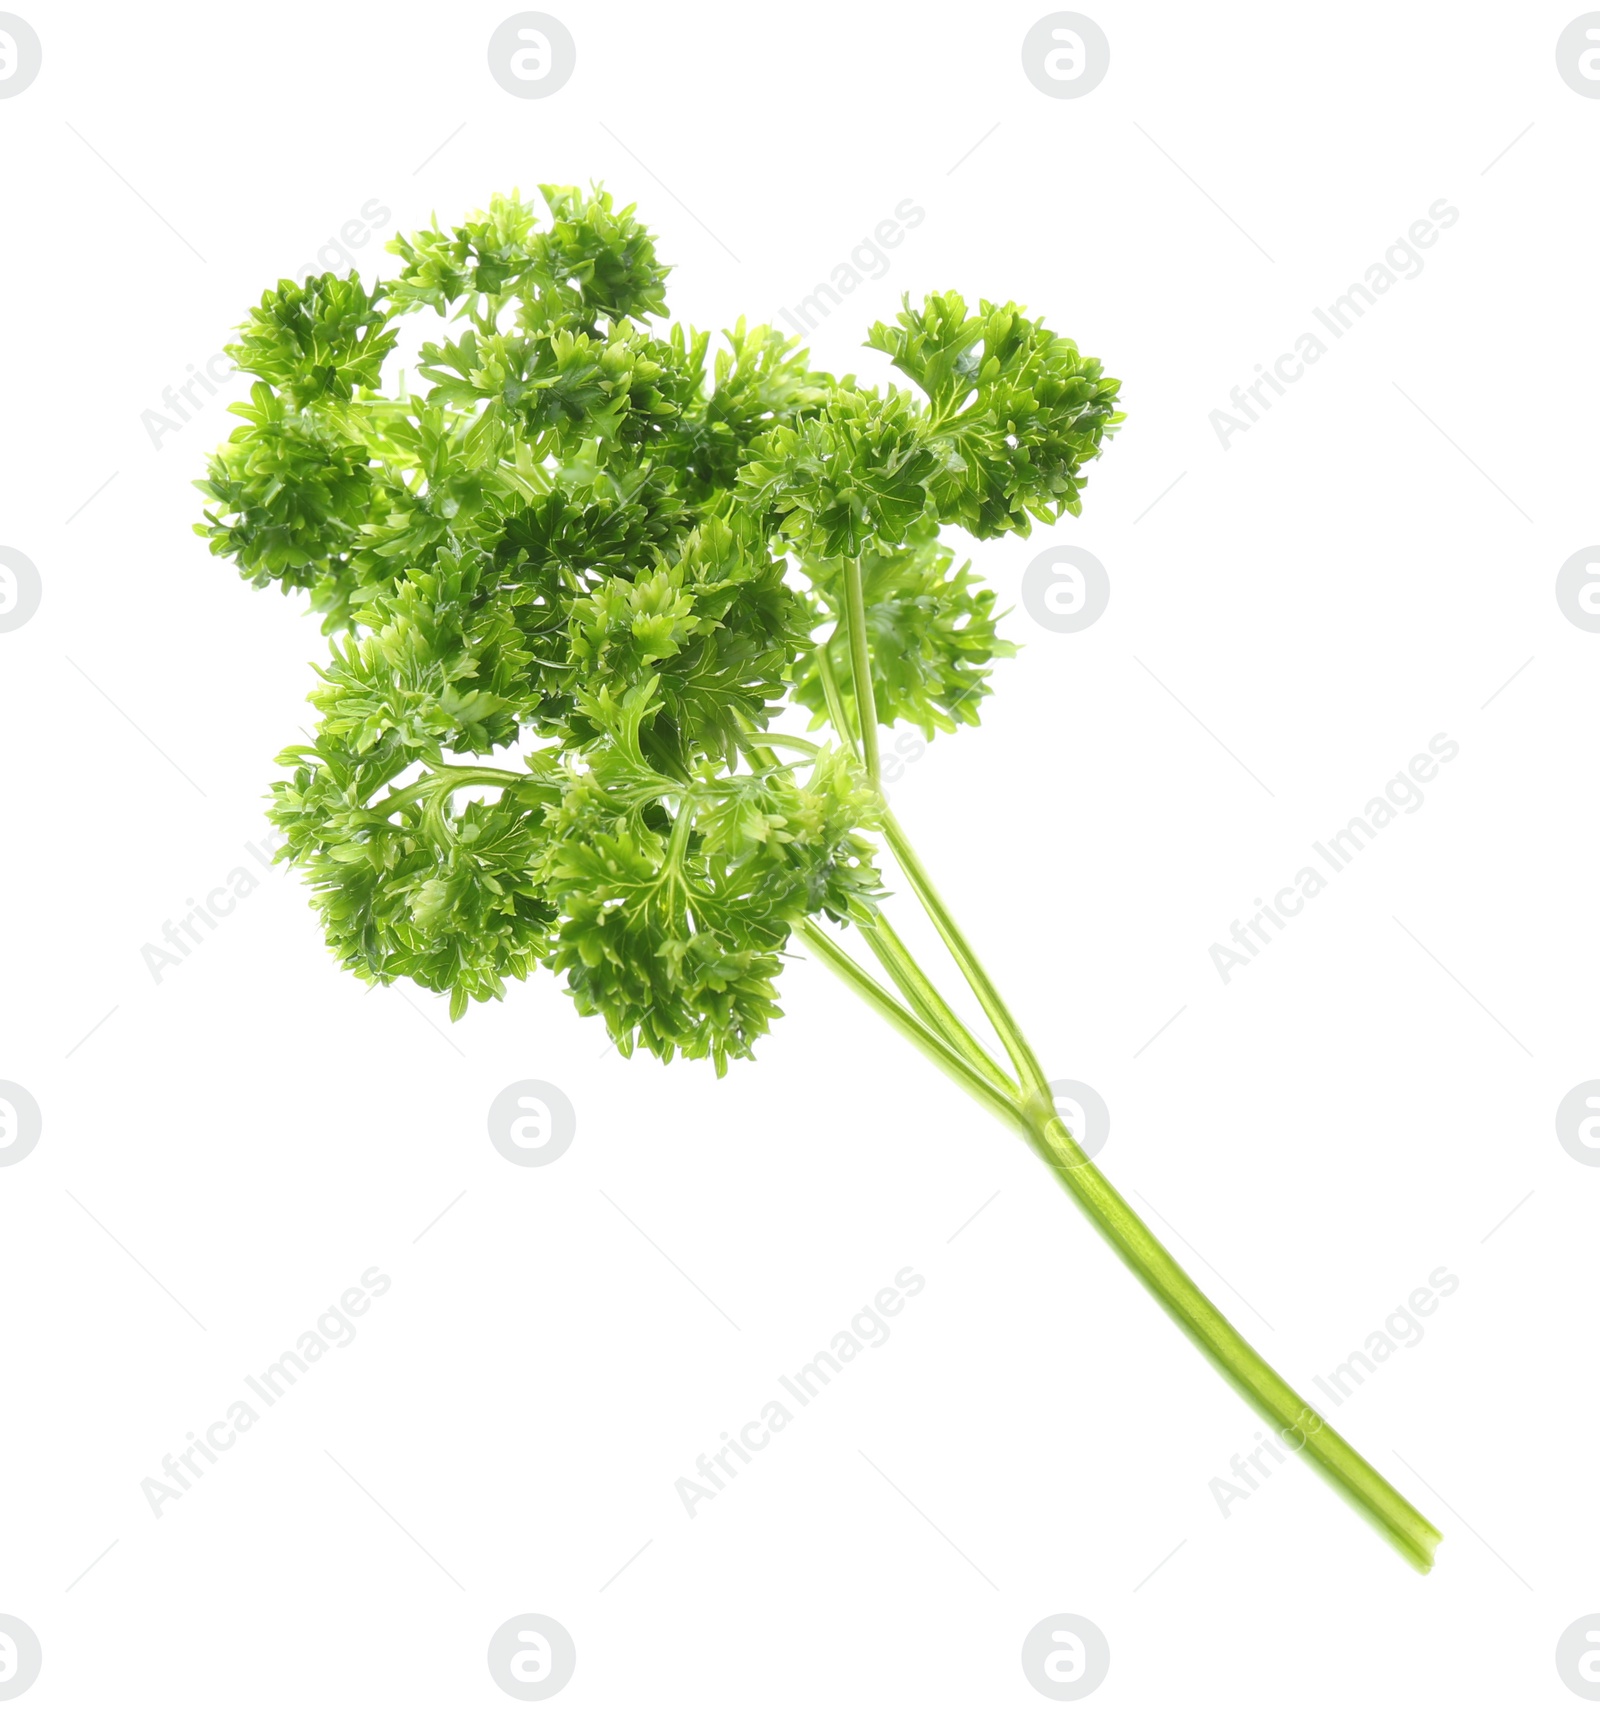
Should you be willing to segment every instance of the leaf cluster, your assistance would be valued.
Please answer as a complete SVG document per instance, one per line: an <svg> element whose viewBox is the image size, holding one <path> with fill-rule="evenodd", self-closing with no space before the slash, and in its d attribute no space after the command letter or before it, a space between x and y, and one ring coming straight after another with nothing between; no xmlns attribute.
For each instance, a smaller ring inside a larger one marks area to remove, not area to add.
<svg viewBox="0 0 1600 1714"><path fill-rule="evenodd" d="M450 996L453 1016L541 966L560 974L581 1013L599 1015L622 1049L727 1062L746 1055L779 1014L776 985L789 937L806 917L869 920L881 891L871 836L883 803L856 756L859 718L842 631L847 573L863 578L877 717L940 732L976 723L992 660L1011 651L995 630L994 597L940 539L941 525L986 538L1077 510L1084 466L1116 424L1116 381L1017 308L935 296L869 338L917 389L865 387L812 370L792 339L740 321L721 341L665 318L667 273L651 234L603 191L544 186L543 210L513 194L459 224L395 239L396 277L367 289L356 274L280 282L252 311L229 353L254 380L237 429L209 463L202 535L252 583L307 591L332 640L312 696L320 721L309 743L286 750L271 812L315 893L335 956L370 982L406 978ZM419 343L413 384L383 385L406 317L426 310L448 325ZM836 729L821 747L778 738L789 705Z"/></svg>

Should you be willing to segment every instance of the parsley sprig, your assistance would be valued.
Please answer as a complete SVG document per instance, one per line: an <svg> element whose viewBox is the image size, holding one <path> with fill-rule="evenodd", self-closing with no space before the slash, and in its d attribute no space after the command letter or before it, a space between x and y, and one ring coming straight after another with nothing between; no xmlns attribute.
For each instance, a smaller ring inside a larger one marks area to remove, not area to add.
<svg viewBox="0 0 1600 1714"><path fill-rule="evenodd" d="M666 318L666 274L651 234L604 191L543 186L543 206L501 195L459 227L396 238L397 274L368 290L356 274L280 281L251 312L230 355L255 380L238 429L210 462L201 534L253 584L307 592L333 640L311 697L321 719L310 742L286 750L271 813L315 895L334 955L370 983L407 979L449 996L453 1018L541 966L560 976L581 1013L601 1018L620 1051L711 1060L720 1075L774 1024L783 960L803 945L958 1084L1025 1138L1127 1264L1261 1414L1425 1571L1439 1534L1229 1326L1092 1162L1056 1113L1040 1062L881 794L879 728L906 721L931 737L978 723L994 660L1013 652L996 630L995 597L942 539L951 529L981 542L1080 512L1086 468L1122 420L1116 379L1021 307L940 293L872 328L867 341L910 385L869 386L814 370L791 338L740 322L720 342ZM987 1048L907 948L885 913L884 850L943 941L999 1045ZM421 343L414 382L390 382L403 316L432 311L450 333Z"/></svg>

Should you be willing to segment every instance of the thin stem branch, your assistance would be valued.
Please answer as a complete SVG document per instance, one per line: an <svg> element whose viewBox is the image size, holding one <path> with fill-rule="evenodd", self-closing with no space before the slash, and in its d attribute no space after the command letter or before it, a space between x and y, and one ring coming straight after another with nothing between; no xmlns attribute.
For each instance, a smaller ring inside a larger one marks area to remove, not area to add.
<svg viewBox="0 0 1600 1714"><path fill-rule="evenodd" d="M813 741L783 733L768 730L761 733L761 743L766 745L793 749L804 755L813 756L820 754L822 746Z"/></svg>
<svg viewBox="0 0 1600 1714"><path fill-rule="evenodd" d="M680 867L688 848L688 842L693 825L696 794L692 791L686 791L682 795L673 821L663 867L665 871L672 871Z"/></svg>
<svg viewBox="0 0 1600 1714"><path fill-rule="evenodd" d="M915 960L885 916L880 912L873 924L863 926L862 935L915 1012L958 1053L984 1075L988 1081L1015 1098L1018 1093L1017 1084L978 1041Z"/></svg>
<svg viewBox="0 0 1600 1714"><path fill-rule="evenodd" d="M867 632L863 581L859 557L845 561L846 613L852 672L852 683L863 759L869 780L875 789L879 787L880 777L878 728L872 679L870 648Z"/></svg>
<svg viewBox="0 0 1600 1714"><path fill-rule="evenodd" d="M961 1087L1015 1129L1027 1134L1027 1120L1019 1107L1004 1090L994 1087L949 1045L902 1006L823 931L808 918L799 923L796 933L842 980Z"/></svg>
<svg viewBox="0 0 1600 1714"><path fill-rule="evenodd" d="M950 912L895 817L885 806L881 821L886 841L927 913L995 1029L1012 1060L1024 1086L1035 1092L1046 1092L1048 1085L1042 1068L1012 1014Z"/></svg>
<svg viewBox="0 0 1600 1714"><path fill-rule="evenodd" d="M442 767L424 775L409 786L395 790L371 806L374 812L387 816L393 810L435 791L451 791L472 785L513 787L540 783L528 774L484 767Z"/></svg>
<svg viewBox="0 0 1600 1714"><path fill-rule="evenodd" d="M819 677L822 683L825 700L831 722L843 743L859 758L860 750L855 734L846 717L842 695L831 657L831 647L841 628L836 626L834 633L818 647L816 653Z"/></svg>

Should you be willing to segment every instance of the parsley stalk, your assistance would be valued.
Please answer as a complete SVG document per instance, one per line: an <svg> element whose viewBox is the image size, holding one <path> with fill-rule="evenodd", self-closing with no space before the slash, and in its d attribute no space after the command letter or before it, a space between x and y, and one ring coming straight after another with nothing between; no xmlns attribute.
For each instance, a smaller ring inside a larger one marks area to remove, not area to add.
<svg viewBox="0 0 1600 1714"><path fill-rule="evenodd" d="M896 1003L819 931L805 936L833 970L973 1096L1020 1132L1105 1240L1175 1322L1291 1449L1298 1451L1420 1571L1428 1572L1441 1533L1299 1396L1215 1306L1088 1156L1058 1114L1041 1063L886 802L878 820L887 846L1014 1064L1020 1089L979 1044L883 919L862 929L863 937L925 1025L892 1010ZM849 579L846 617L857 703L865 723L872 722L871 661L857 574Z"/></svg>
<svg viewBox="0 0 1600 1714"><path fill-rule="evenodd" d="M845 623L849 644L857 718L856 722L862 757L868 779L874 790L880 787L880 770L877 715L875 706L861 564L857 556L845 561L844 572L846 603Z"/></svg>

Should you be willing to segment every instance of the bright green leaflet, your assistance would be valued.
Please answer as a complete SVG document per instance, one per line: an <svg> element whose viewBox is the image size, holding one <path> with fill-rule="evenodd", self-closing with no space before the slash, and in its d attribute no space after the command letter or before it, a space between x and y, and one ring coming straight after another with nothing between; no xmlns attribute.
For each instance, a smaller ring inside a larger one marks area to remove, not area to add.
<svg viewBox="0 0 1600 1714"><path fill-rule="evenodd" d="M541 965L563 977L580 1013L600 1016L621 1051L711 1059L720 1075L772 1026L783 959L797 939L966 1091L1025 1137L1103 1236L1232 1384L1422 1571L1439 1533L1297 1396L1216 1310L1083 1152L1056 1114L1037 1058L881 797L879 727L907 721L931 736L978 722L993 660L1012 651L995 631L994 597L942 542L941 528L986 540L1080 512L1084 468L1120 422L1117 380L1017 306L936 294L868 335L912 387L869 387L813 370L790 338L739 323L721 341L664 319L666 273L649 232L604 192L545 186L544 207L501 196L461 226L394 240L399 273L373 288L328 274L268 290L229 352L255 380L238 429L210 462L202 534L255 585L307 591L334 641L311 699L322 717L312 742L286 750L271 813L314 891L332 951L368 983L407 978L450 997L453 1017ZM1004 1063L987 1050L887 922L877 857L882 844L939 934L1002 1047ZM382 388L404 316L427 309L451 334L421 345L417 387ZM774 726L788 708L826 741Z"/></svg>

